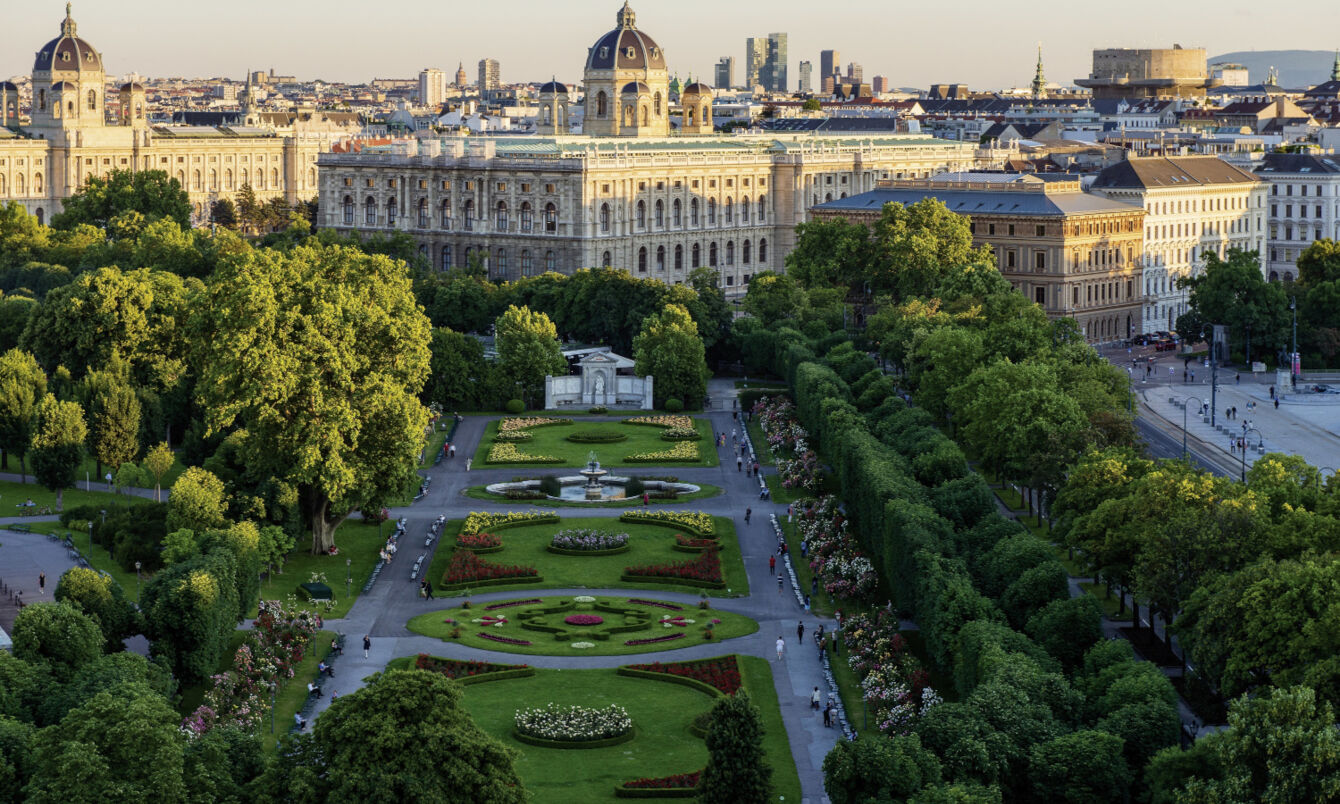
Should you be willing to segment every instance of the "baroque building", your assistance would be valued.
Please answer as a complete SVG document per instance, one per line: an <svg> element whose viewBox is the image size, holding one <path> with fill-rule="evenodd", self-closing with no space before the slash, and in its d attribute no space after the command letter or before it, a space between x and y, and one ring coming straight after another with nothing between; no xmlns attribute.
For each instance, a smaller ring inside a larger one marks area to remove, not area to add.
<svg viewBox="0 0 1340 804"><path fill-rule="evenodd" d="M257 118L248 93L246 126L152 126L146 115L145 90L138 82L109 88L102 54L78 34L69 3L57 37L37 49L32 74L33 93L29 124L21 124L17 92L12 83L0 82L0 203L16 201L45 223L92 176L104 176L114 170L163 170L188 192L198 222L207 219L212 201L233 196L245 185L251 185L259 201L279 197L291 203L312 198L318 189L316 157L340 134L335 127L322 126L311 118L290 125L286 133L255 125Z"/></svg>
<svg viewBox="0 0 1340 804"><path fill-rule="evenodd" d="M326 154L321 157L320 226L364 234L404 231L417 239L421 253L443 271L479 259L496 279L608 266L671 283L684 282L695 267L712 267L728 294L740 294L755 273L783 270L796 227L816 204L873 189L878 181L973 169L977 146L922 136L893 134L715 133L712 89L700 81L687 84L672 115L666 55L654 39L637 27L635 14L626 2L617 15L617 27L600 37L588 51L584 79L584 134L566 137L568 87L553 81L541 88L541 136L443 136Z"/></svg>

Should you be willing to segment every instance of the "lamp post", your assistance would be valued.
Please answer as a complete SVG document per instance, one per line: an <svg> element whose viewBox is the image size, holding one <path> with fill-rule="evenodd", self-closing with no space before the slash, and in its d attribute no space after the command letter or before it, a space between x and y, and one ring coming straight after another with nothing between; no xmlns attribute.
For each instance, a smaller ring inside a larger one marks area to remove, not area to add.
<svg viewBox="0 0 1340 804"><path fill-rule="evenodd" d="M346 598L351 597L351 558L346 558Z"/></svg>
<svg viewBox="0 0 1340 804"><path fill-rule="evenodd" d="M1205 404L1204 400L1194 396L1189 396L1184 401L1184 411L1183 440L1182 447L1183 457L1184 461L1188 457L1187 438L1187 410L1186 403L1195 398L1203 410Z"/></svg>
<svg viewBox="0 0 1340 804"><path fill-rule="evenodd" d="M88 555L91 559L93 547L93 522L89 521L88 525L89 537L89 548Z"/></svg>
<svg viewBox="0 0 1340 804"><path fill-rule="evenodd" d="M136 600L138 605L138 599L140 592L140 572L142 564L139 560L134 563L136 574L136 579L137 583L136 588Z"/></svg>
<svg viewBox="0 0 1340 804"><path fill-rule="evenodd" d="M1297 343L1297 325L1296 302L1296 296L1290 296L1290 308L1292 315L1292 339L1291 352L1289 357L1290 361L1290 366L1291 388L1296 388Z"/></svg>
<svg viewBox="0 0 1340 804"><path fill-rule="evenodd" d="M1245 453L1248 446L1246 437L1248 433L1256 432L1258 436L1258 447L1263 446L1263 436L1260 431L1253 427L1247 427L1243 433L1243 444L1242 448L1239 452L1240 456L1241 472L1241 481L1246 484L1245 473Z"/></svg>
<svg viewBox="0 0 1340 804"><path fill-rule="evenodd" d="M275 724L274 720L277 688L277 684L272 681L269 686L270 690L270 722L272 737L275 733Z"/></svg>

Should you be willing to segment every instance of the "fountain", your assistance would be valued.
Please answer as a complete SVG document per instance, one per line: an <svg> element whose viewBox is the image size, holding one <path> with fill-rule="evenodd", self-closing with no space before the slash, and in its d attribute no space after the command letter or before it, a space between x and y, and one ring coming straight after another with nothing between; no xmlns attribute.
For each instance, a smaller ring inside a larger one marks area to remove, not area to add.
<svg viewBox="0 0 1340 804"><path fill-rule="evenodd" d="M586 479L585 494L585 500L599 501L604 499L603 489L599 479L607 474L606 470L600 468L596 453L593 449L588 455L588 463L586 468L578 471Z"/></svg>

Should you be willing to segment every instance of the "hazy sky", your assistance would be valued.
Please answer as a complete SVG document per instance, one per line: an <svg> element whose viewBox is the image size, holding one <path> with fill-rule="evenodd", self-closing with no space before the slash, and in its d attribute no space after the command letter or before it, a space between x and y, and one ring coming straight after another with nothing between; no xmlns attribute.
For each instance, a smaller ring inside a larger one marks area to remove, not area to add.
<svg viewBox="0 0 1340 804"><path fill-rule="evenodd" d="M795 87L799 60L818 62L819 49L838 48L843 62L860 61L867 77L886 74L895 86L924 87L932 82L965 82L980 88L1022 86L1031 80L1037 41L1042 41L1047 79L1066 84L1088 73L1094 47L1206 47L1210 56L1223 52L1290 48L1331 50L1340 44L1340 7L1332 0L1293 0L1284 14L1271 16L1266 5L1238 0L1209 3L1184 0L1130 0L1122 4L1040 0L1025 4L978 0L904 3L879 0L641 0L633 5L639 26L662 45L673 73L710 76L718 56L736 56L738 82L746 37L780 31L789 33L790 84ZM145 76L243 76L248 67L308 78L356 82L376 77L413 77L424 66L438 67L452 73L462 60L473 82L481 57L501 60L503 82L548 79L579 81L587 48L613 24L622 0L438 0L229 0L221 3L196 0L82 0L73 6L80 33L102 52L110 75L136 72ZM30 73L34 51L57 34L65 4L56 0L2 0L4 24L0 26L0 77Z"/></svg>

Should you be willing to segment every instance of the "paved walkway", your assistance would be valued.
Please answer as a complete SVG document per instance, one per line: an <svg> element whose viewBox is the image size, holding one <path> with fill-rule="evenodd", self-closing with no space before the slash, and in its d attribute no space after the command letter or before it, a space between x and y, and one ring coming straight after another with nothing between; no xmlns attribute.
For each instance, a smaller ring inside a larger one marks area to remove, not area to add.
<svg viewBox="0 0 1340 804"><path fill-rule="evenodd" d="M325 628L346 634L345 654L337 660L329 688L343 695L360 688L365 677L384 668L391 659L418 653L556 668L605 668L645 661L703 658L730 652L769 658L784 722L802 785L802 802L827 802L822 783L822 760L842 734L835 728L824 729L820 715L808 707L812 688L829 689L809 636L823 620L805 614L788 587L781 595L766 562L777 546L767 514L785 513L785 506L759 500L759 480L737 471L729 438L718 467L661 469L646 467L651 473L669 471L687 482L712 484L723 488L720 496L661 508L698 510L734 519L751 594L730 598L712 598L713 607L749 616L759 622L760 630L753 635L681 649L638 655L574 657L533 656L476 649L411 633L404 624L420 613L456 607L461 597L420 599L417 584L408 577L418 549L403 547L398 561L384 570L373 588L357 600L346 618L326 621ZM502 468L465 470L465 456L473 455L490 418L466 417L456 435L457 457L424 471L433 478L428 494L414 506L393 510L392 516L407 518L407 546L424 535L439 514L461 519L468 511L551 510L563 517L618 517L625 508L577 508L539 509L523 504L492 503L463 497L465 488L505 480L534 469ZM719 406L708 414L717 432L744 429L732 421L730 400L736 396L732 381L713 381L708 392ZM639 596L697 605L698 597L694 593L639 590ZM542 589L535 595L626 594L628 590ZM516 598L518 590L470 595L472 602ZM788 644L783 659L778 662L773 644L780 635ZM803 619L807 637L803 646L796 643L796 625ZM366 659L360 642L366 633L372 642ZM436 539L424 562L430 562L441 541ZM329 704L329 694L317 704L316 716ZM744 524L745 507L752 508L751 524Z"/></svg>
<svg viewBox="0 0 1340 804"><path fill-rule="evenodd" d="M0 628L10 632L21 601L24 605L41 602L52 602L56 585L61 575L76 564L66 547L60 542L50 540L46 535L0 530L0 623ZM0 519L0 528L12 522L26 522L54 519L54 517L25 517ZM38 581L42 572L46 576L44 589Z"/></svg>

